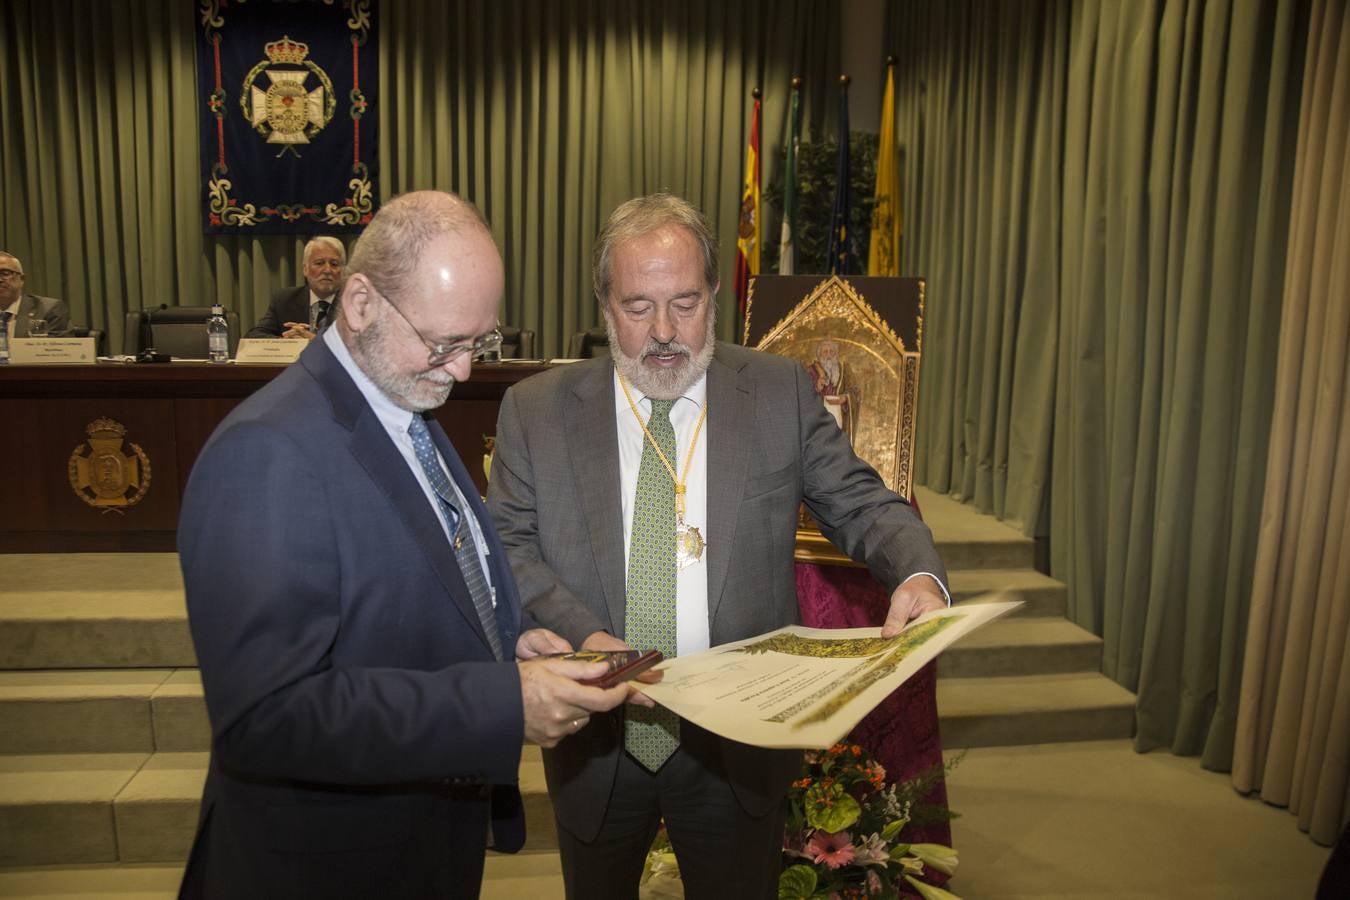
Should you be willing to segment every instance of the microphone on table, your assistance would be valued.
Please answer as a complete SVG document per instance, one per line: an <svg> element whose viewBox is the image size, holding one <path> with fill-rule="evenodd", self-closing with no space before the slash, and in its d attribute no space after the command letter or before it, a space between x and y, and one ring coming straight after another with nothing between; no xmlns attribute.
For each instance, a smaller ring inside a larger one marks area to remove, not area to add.
<svg viewBox="0 0 1350 900"><path fill-rule="evenodd" d="M134 360L138 363L163 363L170 362L171 358L168 354L163 354L156 352L153 346L153 328L152 321L155 310L146 310L141 317L139 343L142 348ZM157 311L166 311L168 307L166 303L161 303Z"/></svg>

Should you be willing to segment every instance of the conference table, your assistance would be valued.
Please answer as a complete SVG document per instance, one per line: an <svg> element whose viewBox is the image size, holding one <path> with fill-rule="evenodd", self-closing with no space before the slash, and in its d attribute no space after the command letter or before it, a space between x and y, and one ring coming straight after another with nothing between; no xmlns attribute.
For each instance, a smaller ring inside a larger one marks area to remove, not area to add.
<svg viewBox="0 0 1350 900"><path fill-rule="evenodd" d="M215 427L243 400L282 372L285 366L179 362L156 364L101 362L95 365L0 366L0 422L5 422L7 477L0 479L0 553L173 550L182 494L194 461ZM483 491L487 486L481 462L487 449L484 440L495 433L497 410L508 386L548 367L544 362L475 364L471 379L456 386L447 403L435 414Z"/></svg>

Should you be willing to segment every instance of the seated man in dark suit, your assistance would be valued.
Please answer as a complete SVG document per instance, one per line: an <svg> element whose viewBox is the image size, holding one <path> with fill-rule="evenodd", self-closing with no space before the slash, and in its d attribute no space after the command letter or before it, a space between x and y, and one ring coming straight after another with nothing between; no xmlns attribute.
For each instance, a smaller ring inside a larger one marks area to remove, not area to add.
<svg viewBox="0 0 1350 900"><path fill-rule="evenodd" d="M273 337L313 339L325 323L341 283L342 270L346 262L345 248L337 238L319 235L305 246L303 265L306 284L293 288L287 288L274 293L264 317L244 336L248 338L264 338Z"/></svg>
<svg viewBox="0 0 1350 900"><path fill-rule="evenodd" d="M30 321L37 320L46 322L46 335L63 336L69 331L69 309L62 300L23 293L25 278L21 261L7 251L0 251L0 314L10 338L31 336Z"/></svg>

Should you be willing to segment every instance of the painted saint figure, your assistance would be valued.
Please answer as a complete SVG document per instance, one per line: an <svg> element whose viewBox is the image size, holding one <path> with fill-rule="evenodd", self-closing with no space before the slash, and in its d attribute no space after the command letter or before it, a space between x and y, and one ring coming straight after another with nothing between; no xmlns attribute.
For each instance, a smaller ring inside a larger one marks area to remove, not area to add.
<svg viewBox="0 0 1350 900"><path fill-rule="evenodd" d="M835 340L826 338L818 342L816 358L806 366L815 390L822 398L825 406L852 444L855 436L858 396L857 388L850 383L846 369L839 357L839 345Z"/></svg>

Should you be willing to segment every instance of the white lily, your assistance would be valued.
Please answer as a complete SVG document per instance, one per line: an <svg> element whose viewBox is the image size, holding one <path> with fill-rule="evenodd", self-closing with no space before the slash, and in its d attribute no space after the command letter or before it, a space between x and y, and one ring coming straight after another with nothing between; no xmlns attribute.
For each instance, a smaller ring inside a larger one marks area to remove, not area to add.
<svg viewBox="0 0 1350 900"><path fill-rule="evenodd" d="M941 888L928 884L906 874L905 878L920 894L926 900L961 900L958 896Z"/></svg>
<svg viewBox="0 0 1350 900"><path fill-rule="evenodd" d="M916 843L910 845L910 853L918 857L930 867L947 875L953 875L958 863L958 855L955 849L942 845L931 843Z"/></svg>

